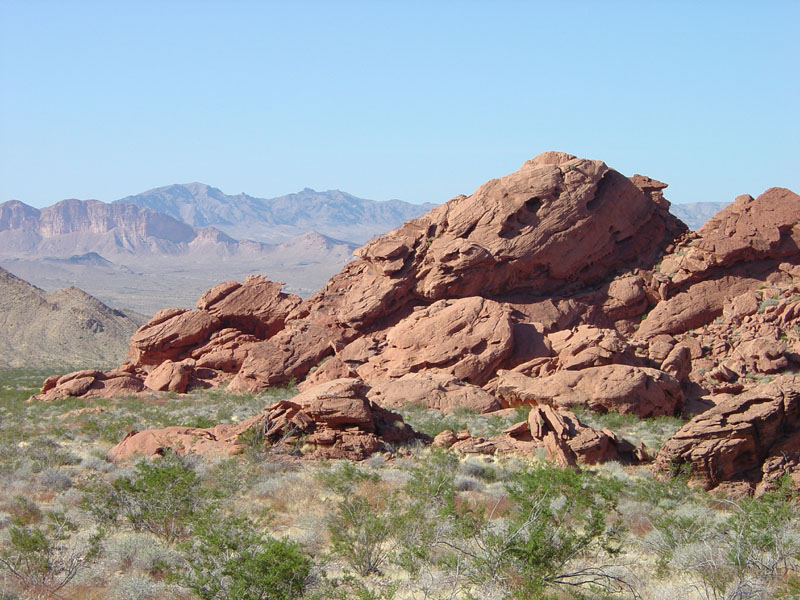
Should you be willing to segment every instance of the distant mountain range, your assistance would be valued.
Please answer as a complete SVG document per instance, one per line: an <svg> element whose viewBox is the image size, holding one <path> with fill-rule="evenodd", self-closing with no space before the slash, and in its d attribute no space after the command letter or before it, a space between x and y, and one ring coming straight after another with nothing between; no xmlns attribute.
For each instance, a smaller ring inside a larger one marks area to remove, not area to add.
<svg viewBox="0 0 800 600"><path fill-rule="evenodd" d="M684 222L693 231L700 229L704 223L730 203L728 202L695 202L697 203L672 204L669 211Z"/></svg>
<svg viewBox="0 0 800 600"><path fill-rule="evenodd" d="M335 239L346 240L359 245L429 211L435 204L411 204L400 200L378 201L362 199L338 190L320 192L307 188L297 193L270 199L258 198L243 193L235 196L226 195L218 189L201 183L191 183L166 186L121 199L115 203L133 204L166 214L178 221L196 227L215 227L238 239L248 239L271 243L278 242L312 230Z"/></svg>
<svg viewBox="0 0 800 600"><path fill-rule="evenodd" d="M108 204L94 200L65 200L40 210L15 200L0 204L0 264L30 282L50 290L74 285L87 290L112 305L148 314L166 305L191 306L201 291L221 281L260 272L273 280L286 281L287 290L307 297L318 289L351 258L353 250L363 242L425 212L433 205L414 205L400 201L378 202L361 199L339 191L317 192L310 190L271 200L260 199L245 195L229 196L202 183L164 187ZM331 233L339 234L356 242L333 237Z"/></svg>

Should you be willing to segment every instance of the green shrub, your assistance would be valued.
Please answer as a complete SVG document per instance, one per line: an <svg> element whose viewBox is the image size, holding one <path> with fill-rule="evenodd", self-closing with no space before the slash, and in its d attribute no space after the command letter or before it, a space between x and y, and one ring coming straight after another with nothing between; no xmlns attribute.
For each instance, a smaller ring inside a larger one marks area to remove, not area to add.
<svg viewBox="0 0 800 600"><path fill-rule="evenodd" d="M598 568L588 567L568 568L572 560L590 555L614 554L619 551L620 527L608 524L607 519L616 512L617 499L621 489L621 482L574 469L562 469L548 465L538 465L516 474L507 486L515 508L513 515L499 527L487 529L480 533L482 540L478 547L484 548L476 561L486 579L503 582L516 598L540 597L548 587L558 586L571 587L588 585L610 590L627 586L622 580Z"/></svg>
<svg viewBox="0 0 800 600"><path fill-rule="evenodd" d="M247 519L230 517L223 519L203 519L197 524L193 538L184 545L184 555L189 568L180 578L180 582L204 600L289 600L300 597L304 591L311 567L311 561L296 544L260 535L254 531L254 524Z"/></svg>
<svg viewBox="0 0 800 600"><path fill-rule="evenodd" d="M94 482L85 488L83 505L96 520L104 524L116 525L121 517L137 531L147 531L171 543L188 534L195 517L216 508L217 493L206 487L194 471L186 464L185 460L175 455L170 454L150 462L144 460L137 463L133 476L119 478L109 485L95 478Z"/></svg>
<svg viewBox="0 0 800 600"><path fill-rule="evenodd" d="M769 298L762 300L758 307L757 312L760 314L764 313L767 307L771 306L775 306L779 304L779 300L776 296L772 298Z"/></svg>
<svg viewBox="0 0 800 600"><path fill-rule="evenodd" d="M380 568L388 557L392 549L391 538L393 531L393 524L385 505L386 499L378 501L358 495L341 500L329 522L329 528L333 553L343 559L360 575L364 576L380 572Z"/></svg>
<svg viewBox="0 0 800 600"><path fill-rule="evenodd" d="M70 540L78 527L59 513L48 513L46 522L39 525L28 524L18 518L14 518L10 527L8 542L0 554L0 566L9 573L26 592L35 596L51 597L72 581L79 572L89 566L100 550L101 533L94 535L83 545Z"/></svg>

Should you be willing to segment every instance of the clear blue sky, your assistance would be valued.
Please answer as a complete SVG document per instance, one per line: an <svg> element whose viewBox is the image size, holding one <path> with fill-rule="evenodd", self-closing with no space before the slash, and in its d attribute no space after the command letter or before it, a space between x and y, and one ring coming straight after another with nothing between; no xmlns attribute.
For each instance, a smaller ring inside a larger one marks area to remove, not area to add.
<svg viewBox="0 0 800 600"><path fill-rule="evenodd" d="M470 193L485 180L517 170L525 160L549 148L603 160L626 175L641 172L671 184L666 194L673 202L726 201L741 193L757 194L774 185L800 190L800 1L787 2L464 2L158 1L0 0L0 202L14 198L39 207L70 197L112 200L166 184L202 181L232 193L271 197L307 188L344 190L365 198L442 202L459 193Z"/></svg>

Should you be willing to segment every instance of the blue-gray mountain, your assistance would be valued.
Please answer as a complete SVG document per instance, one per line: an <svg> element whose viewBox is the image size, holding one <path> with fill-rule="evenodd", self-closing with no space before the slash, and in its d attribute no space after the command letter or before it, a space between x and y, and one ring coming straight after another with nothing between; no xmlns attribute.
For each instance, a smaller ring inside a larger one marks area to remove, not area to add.
<svg viewBox="0 0 800 600"><path fill-rule="evenodd" d="M254 197L246 194L228 195L216 188L200 183L170 185L150 190L134 196L126 197L116 202L139 205L166 214L177 220L194 227L216 227L234 238L255 240L270 243L281 242L295 236L312 230L329 237L361 244L429 211L435 204L413 204L398 200L376 201L359 198L345 192L334 190L320 192L307 188L297 193L269 199Z"/></svg>
<svg viewBox="0 0 800 600"><path fill-rule="evenodd" d="M704 223L731 202L695 202L697 203L672 204L669 211L684 222L691 230L695 231L701 228Z"/></svg>

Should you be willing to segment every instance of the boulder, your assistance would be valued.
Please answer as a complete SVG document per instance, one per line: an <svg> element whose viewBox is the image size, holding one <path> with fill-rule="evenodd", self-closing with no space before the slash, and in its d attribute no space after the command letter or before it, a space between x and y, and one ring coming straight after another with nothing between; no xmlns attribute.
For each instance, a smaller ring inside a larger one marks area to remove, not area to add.
<svg viewBox="0 0 800 600"><path fill-rule="evenodd" d="M466 408L482 414L498 411L503 407L496 398L478 386L466 383L450 375L438 373L409 373L397 379L373 382L367 394L371 401L388 408L402 408L406 406L419 405L440 411L446 414L458 408Z"/></svg>
<svg viewBox="0 0 800 600"><path fill-rule="evenodd" d="M316 369L312 371L298 387L302 391L319 384L338 379L347 378L353 378L357 377L356 372L350 366L338 356L334 356L324 360Z"/></svg>
<svg viewBox="0 0 800 600"><path fill-rule="evenodd" d="M180 362L175 362L167 360L163 362L150 372L144 382L144 385L148 388L155 391L165 391L181 393L185 392L191 375L195 366L195 361L188 359Z"/></svg>
<svg viewBox="0 0 800 600"><path fill-rule="evenodd" d="M558 356L558 364L561 369L570 370L580 370L587 367L614 364L638 364L633 347L629 344L614 330L598 328L590 325L582 325L570 330L562 330L549 335L548 339L553 350Z"/></svg>
<svg viewBox="0 0 800 600"><path fill-rule="evenodd" d="M51 401L69 397L100 398L112 398L118 396L127 396L137 394L145 390L143 379L135 374L118 369L105 372L94 370L83 370L56 377L48 378L44 383L39 394L31 396L27 401Z"/></svg>
<svg viewBox="0 0 800 600"><path fill-rule="evenodd" d="M691 356L691 350L687 345L679 344L672 349L665 358L661 365L661 370L670 375L679 382L683 382L687 380L692 367Z"/></svg>
<svg viewBox="0 0 800 600"><path fill-rule="evenodd" d="M432 444L437 447L448 449L459 440L454 433L450 430L445 430L436 435L433 440Z"/></svg>
<svg viewBox="0 0 800 600"><path fill-rule="evenodd" d="M212 333L221 326L221 319L207 312L176 309L168 309L157 312L152 320L140 328L131 338L130 355L132 362L141 365L158 365L166 360L179 361L189 356L193 347L206 342Z"/></svg>
<svg viewBox="0 0 800 600"><path fill-rule="evenodd" d="M197 308L220 318L223 327L233 328L261 339L267 339L282 329L286 318L302 301L297 295L282 293L283 283L270 281L261 275L251 275L240 284L234 281L222 283L203 294L197 303Z"/></svg>
<svg viewBox="0 0 800 600"><path fill-rule="evenodd" d="M210 428L172 427L140 431L132 430L116 445L109 450L108 459L116 463L129 463L139 458L155 458L163 455L168 451L183 456L189 453L207 456L227 456L237 454L243 450L238 436L249 429L256 427L263 428L265 417L261 414L237 424L220 425Z"/></svg>
<svg viewBox="0 0 800 600"><path fill-rule="evenodd" d="M677 414L683 405L684 399L680 384L674 377L656 369L623 365L607 365L587 368L580 371L560 371L550 376L539 378L533 378L511 371L499 371L496 386L496 395L506 407L522 404L545 405L561 408L580 406L599 412L615 411L621 414L634 414L642 418Z"/></svg>
<svg viewBox="0 0 800 600"><path fill-rule="evenodd" d="M549 458L558 464L565 466L573 466L579 461L585 464L592 464L622 459L623 455L630 460L633 454L633 446L626 442L622 444L614 434L607 430L602 431L586 426L570 411L558 411L547 405L532 407L527 421L532 438L543 441Z"/></svg>
<svg viewBox="0 0 800 600"><path fill-rule="evenodd" d="M600 161L583 160L564 153L547 152L525 163L519 171L486 183L470 196L459 196L357 250L358 259L348 265L304 305L304 318L313 321L320 315L334 315L343 324L361 332L383 328L387 319L418 303L474 296L490 297L520 294L527 300L549 295L571 294L611 278L616 272L636 266L648 267L685 227L648 193ZM619 306L638 304L644 309L640 283L630 279L613 286L610 297Z"/></svg>

